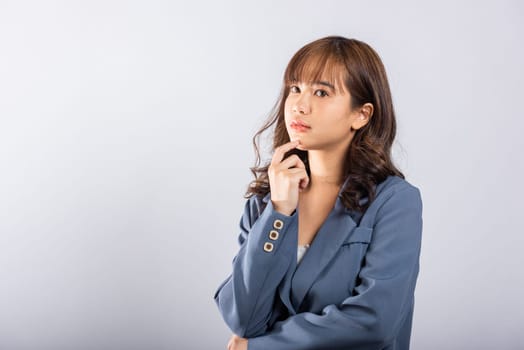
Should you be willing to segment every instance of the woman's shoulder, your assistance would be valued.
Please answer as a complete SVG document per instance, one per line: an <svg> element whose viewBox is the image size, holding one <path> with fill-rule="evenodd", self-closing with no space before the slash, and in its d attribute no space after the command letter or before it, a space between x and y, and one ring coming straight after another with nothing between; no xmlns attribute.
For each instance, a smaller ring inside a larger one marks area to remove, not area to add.
<svg viewBox="0 0 524 350"><path fill-rule="evenodd" d="M396 175L391 175L376 186L376 192L374 200L368 207L364 216L369 220L374 221L379 212L393 210L401 212L406 211L422 212L422 202L421 193L418 187L410 182Z"/></svg>
<svg viewBox="0 0 524 350"><path fill-rule="evenodd" d="M405 179L396 175L390 175L383 181L377 185L376 190L376 199L380 196L387 196L387 195L406 190L414 192L420 192L419 188Z"/></svg>

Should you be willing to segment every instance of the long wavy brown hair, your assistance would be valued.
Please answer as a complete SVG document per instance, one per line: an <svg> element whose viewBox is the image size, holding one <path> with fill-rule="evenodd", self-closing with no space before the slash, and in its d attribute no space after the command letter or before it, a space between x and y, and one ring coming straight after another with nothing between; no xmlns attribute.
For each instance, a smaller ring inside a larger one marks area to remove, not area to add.
<svg viewBox="0 0 524 350"><path fill-rule="evenodd" d="M249 185L245 195L246 199L254 195L266 196L270 190L268 171L270 160L261 166L259 143L261 135L274 126L271 151L290 141L285 125L284 112L284 105L289 93L289 86L298 81L309 82L328 79L340 88L342 83L351 96L351 109L358 108L369 102L375 107L368 123L356 131L346 153L344 165L344 178L348 180L342 194L342 202L346 208L364 212L375 197L375 186L391 175L396 175L404 179L404 175L394 166L391 155L391 149L396 133L396 121L389 84L384 66L378 54L367 44L361 41L337 36L329 36L312 42L301 48L291 59L285 71L281 93L269 117L261 128L253 137L253 144L256 156L255 165L250 168L255 178ZM360 202L366 196L369 201Z"/></svg>

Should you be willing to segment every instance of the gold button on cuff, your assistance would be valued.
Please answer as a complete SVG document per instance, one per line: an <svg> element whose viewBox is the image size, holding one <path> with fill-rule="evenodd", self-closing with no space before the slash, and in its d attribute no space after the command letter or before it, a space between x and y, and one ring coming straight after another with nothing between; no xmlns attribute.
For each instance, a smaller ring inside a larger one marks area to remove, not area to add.
<svg viewBox="0 0 524 350"><path fill-rule="evenodd" d="M274 228L279 229L281 229L282 228L284 224L282 220L276 219L273 224Z"/></svg>
<svg viewBox="0 0 524 350"><path fill-rule="evenodd" d="M273 247L274 247L272 243L268 242L266 242L263 247L264 251L268 252L272 252L273 251Z"/></svg>
<svg viewBox="0 0 524 350"><path fill-rule="evenodd" d="M271 230L269 233L269 238L272 240L277 240L279 236L279 232L275 230Z"/></svg>

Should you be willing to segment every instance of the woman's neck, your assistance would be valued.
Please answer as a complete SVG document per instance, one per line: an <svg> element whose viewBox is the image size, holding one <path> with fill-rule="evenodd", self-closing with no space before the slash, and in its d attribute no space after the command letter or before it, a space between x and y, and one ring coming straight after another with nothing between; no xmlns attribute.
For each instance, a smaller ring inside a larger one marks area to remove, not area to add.
<svg viewBox="0 0 524 350"><path fill-rule="evenodd" d="M342 185L344 178L343 167L344 169L344 158L345 152L340 152L313 150L308 151L308 160L310 171L310 186L315 186L319 185L322 186L329 185L338 186Z"/></svg>

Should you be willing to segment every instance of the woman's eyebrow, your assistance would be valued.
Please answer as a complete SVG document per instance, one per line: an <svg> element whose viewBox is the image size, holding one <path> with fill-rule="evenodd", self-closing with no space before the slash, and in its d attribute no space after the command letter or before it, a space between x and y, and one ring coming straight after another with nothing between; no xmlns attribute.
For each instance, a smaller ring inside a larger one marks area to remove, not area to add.
<svg viewBox="0 0 524 350"><path fill-rule="evenodd" d="M332 89L333 90L335 90L334 86L330 83L326 81L316 81L311 84L313 85L321 85L326 86Z"/></svg>

